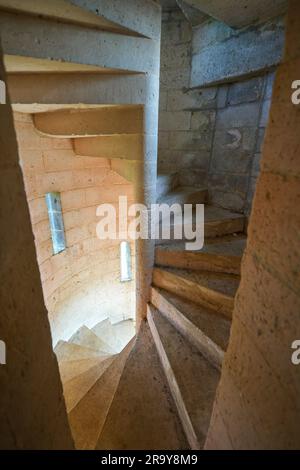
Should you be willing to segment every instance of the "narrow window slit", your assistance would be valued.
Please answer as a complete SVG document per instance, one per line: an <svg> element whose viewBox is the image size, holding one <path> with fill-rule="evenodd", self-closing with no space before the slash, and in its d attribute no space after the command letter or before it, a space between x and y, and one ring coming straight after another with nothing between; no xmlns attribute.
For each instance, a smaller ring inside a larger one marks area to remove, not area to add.
<svg viewBox="0 0 300 470"><path fill-rule="evenodd" d="M46 201L48 212L51 234L53 250L53 254L55 255L65 250L66 249L66 245L63 219L61 205L60 194L57 192L50 192L46 194Z"/></svg>
<svg viewBox="0 0 300 470"><path fill-rule="evenodd" d="M120 245L120 273L121 271L120 281L123 282L131 281L132 279L131 257L131 252L130 243L126 241L122 241Z"/></svg>

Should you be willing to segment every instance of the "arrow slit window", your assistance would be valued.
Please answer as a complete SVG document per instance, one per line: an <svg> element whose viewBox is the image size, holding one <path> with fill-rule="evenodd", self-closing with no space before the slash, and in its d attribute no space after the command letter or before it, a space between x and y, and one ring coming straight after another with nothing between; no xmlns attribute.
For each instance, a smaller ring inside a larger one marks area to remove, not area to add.
<svg viewBox="0 0 300 470"><path fill-rule="evenodd" d="M61 205L60 193L56 192L51 192L46 194L46 201L48 212L51 233L53 252L54 256L55 255L65 250L66 246L64 226Z"/></svg>
<svg viewBox="0 0 300 470"><path fill-rule="evenodd" d="M131 257L131 252L130 243L126 241L122 241L120 245L120 281L123 282L131 281L132 279Z"/></svg>

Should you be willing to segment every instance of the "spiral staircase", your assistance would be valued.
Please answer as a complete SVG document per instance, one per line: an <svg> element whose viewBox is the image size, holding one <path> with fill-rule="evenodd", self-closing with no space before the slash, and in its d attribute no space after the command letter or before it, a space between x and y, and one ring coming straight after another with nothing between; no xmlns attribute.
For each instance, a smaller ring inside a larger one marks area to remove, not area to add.
<svg viewBox="0 0 300 470"><path fill-rule="evenodd" d="M68 342L60 342L56 348L70 425L77 449L200 449L204 446L223 359L229 339L234 298L239 284L240 264L246 240L244 233L245 217L210 205L207 190L176 187L176 175L158 175L159 201L205 203L205 244L203 250L191 252L185 250L184 241L157 241L156 256L147 321L143 322L136 337L133 322L127 321L112 325L106 319L91 330L83 326Z"/></svg>

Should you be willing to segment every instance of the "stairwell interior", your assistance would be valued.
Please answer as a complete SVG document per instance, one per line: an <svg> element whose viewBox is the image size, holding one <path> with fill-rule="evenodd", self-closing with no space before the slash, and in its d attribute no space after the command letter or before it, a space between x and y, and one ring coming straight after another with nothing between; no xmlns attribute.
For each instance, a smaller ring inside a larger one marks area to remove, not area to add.
<svg viewBox="0 0 300 470"><path fill-rule="evenodd" d="M282 333L288 342L299 329L299 319L291 326L286 318L299 304L298 270L291 264L276 266L277 245L264 252L277 216L276 208L263 209L265 203L293 190L293 198L299 202L299 165L292 156L278 171L275 160L282 161L284 154L278 122L281 86L273 82L300 53L288 47L300 21L300 10L295 1L279 1L236 11L235 2L172 0L161 1L143 0L26 2L0 0L0 31L4 67L0 74L7 83L11 108L0 109L11 149L7 150L13 170L12 182L17 195L6 214L15 228L15 237L2 237L9 247L5 266L6 292L21 292L19 301L7 300L7 309L27 313L2 323L4 338L12 351L2 403L3 423L9 422L9 432L1 427L0 448L101 449L188 449L295 448L299 442L295 408L300 381L294 370L280 362L281 350L279 344L270 365L262 353ZM100 204L118 205L119 196L126 196L129 203L154 204L205 204L204 245L200 251L186 251L185 240L122 240L128 243L131 277L124 280L121 275L121 240L96 238L97 208ZM54 193L60 196L66 246L59 254L54 254L45 195ZM293 156L299 117L288 103L283 112L282 124L292 133L288 150ZM11 346L11 331L21 332L25 321L32 326L32 346L19 334L19 347ZM289 238L297 262L300 246L292 238L299 227L299 216L282 236ZM277 390L265 413L259 397L269 376L271 392ZM15 269L21 274L28 270L25 283L8 268L10 256L17 257ZM262 284L280 296L276 306L260 291ZM283 386L275 371L277 360L288 383ZM294 199L289 199L279 214L289 213ZM290 398L281 415L273 410ZM14 248L22 233L28 244ZM47 368L50 382L41 379ZM277 314L277 308L286 301L284 310ZM287 113L295 119L289 128ZM28 349L25 360L17 354ZM41 337L43 352L37 353ZM18 399L18 412L11 411ZM39 390L39 379L46 385ZM49 394L49 409L44 405ZM293 67L291 77L300 68ZM282 187L290 181L289 190Z"/></svg>

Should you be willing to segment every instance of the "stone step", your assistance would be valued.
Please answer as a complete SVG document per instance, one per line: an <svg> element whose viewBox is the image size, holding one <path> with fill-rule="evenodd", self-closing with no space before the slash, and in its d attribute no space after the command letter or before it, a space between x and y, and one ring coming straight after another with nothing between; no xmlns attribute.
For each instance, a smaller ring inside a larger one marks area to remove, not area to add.
<svg viewBox="0 0 300 470"><path fill-rule="evenodd" d="M203 248L199 251L187 251L185 248L185 242L181 241L163 245L156 247L155 254L155 265L160 266L182 268L194 270L203 270L230 273L240 275L240 270L242 257L246 244L246 236L241 235L229 236L207 239Z"/></svg>
<svg viewBox="0 0 300 470"><path fill-rule="evenodd" d="M217 368L221 369L222 363L229 339L231 322L222 316L217 314L212 310L207 309L181 298L162 289L151 288L151 302L172 325Z"/></svg>
<svg viewBox="0 0 300 470"><path fill-rule="evenodd" d="M107 354L115 354L117 351L105 341L98 336L91 330L84 325L69 339L69 343L76 344L98 351L103 351Z"/></svg>
<svg viewBox="0 0 300 470"><path fill-rule="evenodd" d="M100 339L104 341L112 347L115 351L119 352L123 350L123 349L135 335L135 325L133 320L127 320L112 324L108 318L95 326L92 330Z"/></svg>
<svg viewBox="0 0 300 470"><path fill-rule="evenodd" d="M79 375L83 373L87 370L96 365L102 360L109 358L110 357L106 355L106 356L87 359L74 360L62 361L58 363L59 367L60 375L62 382L64 383Z"/></svg>
<svg viewBox="0 0 300 470"><path fill-rule="evenodd" d="M173 450L188 449L188 445L174 404L167 385L166 379L160 365L159 359L148 324L143 321L136 343L127 360L120 382L96 447L97 451L106 449L113 450Z"/></svg>
<svg viewBox="0 0 300 470"><path fill-rule="evenodd" d="M92 331L102 340L103 340L117 351L119 350L120 346L118 339L116 336L111 323L109 319L108 318L100 322L92 328Z"/></svg>
<svg viewBox="0 0 300 470"><path fill-rule="evenodd" d="M171 192L174 189L178 186L178 177L177 173L159 173L157 176L156 190L157 200Z"/></svg>
<svg viewBox="0 0 300 470"><path fill-rule="evenodd" d="M152 306L148 304L148 321L161 362L184 429L188 441L191 448L195 450L203 448L208 430L216 391L220 376L219 371L214 367L200 354L198 350L194 347L161 315L159 311Z"/></svg>
<svg viewBox="0 0 300 470"><path fill-rule="evenodd" d="M95 358L100 357L107 356L107 353L104 351L97 351L93 349L81 346L74 343L70 343L65 341L59 341L54 350L57 357L58 362L64 361L75 360Z"/></svg>
<svg viewBox="0 0 300 470"><path fill-rule="evenodd" d="M116 356L113 361L102 375L72 410L69 414L69 421L76 449L81 450L94 450L97 442L119 383L122 372L129 354L133 346L135 340L133 338L130 343L126 346L122 352Z"/></svg>
<svg viewBox="0 0 300 470"><path fill-rule="evenodd" d="M115 323L112 324L115 337L117 337L121 345L121 349L123 349L130 340L135 336L136 332L136 328L135 321L133 320L130 319Z"/></svg>
<svg viewBox="0 0 300 470"><path fill-rule="evenodd" d="M205 203L208 199L208 190L204 188L184 187L178 187L173 190L167 194L160 197L158 201L161 205L162 203L170 205L175 204L200 204Z"/></svg>
<svg viewBox="0 0 300 470"><path fill-rule="evenodd" d="M103 158L103 154L108 159L119 159L132 161L132 163L139 159L143 151L143 134L125 134L126 130L130 131L130 126L126 129L124 123L120 133L117 133L119 129L115 122L110 128L107 127L108 123L105 125L99 126L99 135L91 136L86 135L79 138L73 138L73 145L76 155L83 156L88 156L96 158ZM111 132L111 134L105 136L105 132ZM89 132L88 126L85 132Z"/></svg>
<svg viewBox="0 0 300 470"><path fill-rule="evenodd" d="M222 273L217 273L206 271L198 271L170 268L154 268L153 273L153 286L164 289L185 299L207 308L214 310L222 314L227 318L231 319L234 303L234 299L240 280L238 276Z"/></svg>
<svg viewBox="0 0 300 470"><path fill-rule="evenodd" d="M99 4L96 12L92 7L92 2L86 2L74 1L73 4L65 2L25 2L22 0L0 0L0 9L10 11L14 13L27 14L37 16L64 23L68 26L70 23L80 26L84 25L91 28L118 34L125 34L131 36L138 36L135 30L128 29L117 22L111 21L105 16L105 10L100 12L99 11Z"/></svg>
<svg viewBox="0 0 300 470"><path fill-rule="evenodd" d="M118 151L122 152L122 146L129 148L129 154L135 147L140 148L142 144L140 135L143 131L143 110L141 106L129 105L127 106L121 105L119 106L103 106L99 108L90 108L82 109L74 108L34 114L33 118L36 129L45 136L61 138L74 138L74 153L85 156L103 156L104 153L107 158L114 156L123 156ZM126 134L132 134L128 137ZM100 155L98 155L99 151L100 146Z"/></svg>
<svg viewBox="0 0 300 470"><path fill-rule="evenodd" d="M90 389L101 376L114 360L115 356L110 356L104 360L100 360L97 364L88 369L84 372L74 377L63 384L63 388L67 412L69 413L77 404L81 399Z"/></svg>
<svg viewBox="0 0 300 470"><path fill-rule="evenodd" d="M244 232L246 219L244 215L235 213L221 208L210 205L205 205L204 210L204 233L205 239L212 237L221 237L227 235ZM161 239L161 236L156 242L157 245L166 244L170 244L170 242L174 241L174 227L178 225L183 226L188 223L195 231L196 227L196 222L195 211L190 217L186 215L184 223L180 222L178 223L171 219L171 239L165 240ZM163 220L160 220L159 224L162 226Z"/></svg>
<svg viewBox="0 0 300 470"><path fill-rule="evenodd" d="M9 68L9 72L21 73L25 71L33 73L53 73L72 72L81 73L88 72L103 75L134 72L143 73L154 73L157 69L157 46L156 41L147 41L143 38L136 37L132 38L122 34L113 34L92 28L88 25L75 26L71 24L48 20L39 16L20 15L16 12L1 11L0 20L1 35L4 55L9 55L13 60L13 68ZM153 19L155 23L159 24L159 11L157 7ZM13 34L15 30L19 31L18 35ZM149 24L152 20L141 23ZM126 8L122 11L121 16L125 13ZM101 43L101 54L98 48Z"/></svg>

